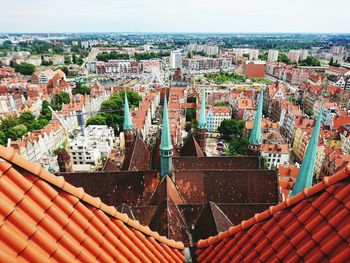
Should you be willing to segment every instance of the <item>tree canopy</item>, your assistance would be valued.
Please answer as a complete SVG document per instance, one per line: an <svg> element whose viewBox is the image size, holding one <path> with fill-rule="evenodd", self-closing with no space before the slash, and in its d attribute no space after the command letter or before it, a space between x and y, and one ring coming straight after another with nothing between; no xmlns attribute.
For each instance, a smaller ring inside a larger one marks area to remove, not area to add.
<svg viewBox="0 0 350 263"><path fill-rule="evenodd" d="M127 54L123 54L115 52L117 51L112 51L110 52L106 52L98 53L96 56L97 60L100 61L108 62L109 60L124 59L129 59L129 55Z"/></svg>
<svg viewBox="0 0 350 263"><path fill-rule="evenodd" d="M119 91L118 93L111 97L106 101L101 104L100 113L92 117L87 120L86 125L107 125L113 128L116 135L123 130L124 112L123 113L125 91ZM138 93L131 91L127 91L127 94L129 105L132 108L137 107L142 98Z"/></svg>
<svg viewBox="0 0 350 263"><path fill-rule="evenodd" d="M29 63L23 62L19 64L16 64L15 67L15 71L20 73L24 75L32 75L35 71L36 68L35 65Z"/></svg>
<svg viewBox="0 0 350 263"><path fill-rule="evenodd" d="M319 60L316 57L312 56L308 56L307 58L299 63L300 66L319 66L321 65Z"/></svg>
<svg viewBox="0 0 350 263"><path fill-rule="evenodd" d="M74 95L79 94L84 95L89 94L91 93L91 89L90 88L86 86L81 84L82 83L77 82L76 85L76 87L72 89L72 94Z"/></svg>
<svg viewBox="0 0 350 263"><path fill-rule="evenodd" d="M228 119L221 121L221 124L218 129L223 139L224 139L229 142L229 147L227 153L232 156L244 156L247 154L248 144L248 140L247 138L243 136L243 131L245 123L245 122L241 120Z"/></svg>

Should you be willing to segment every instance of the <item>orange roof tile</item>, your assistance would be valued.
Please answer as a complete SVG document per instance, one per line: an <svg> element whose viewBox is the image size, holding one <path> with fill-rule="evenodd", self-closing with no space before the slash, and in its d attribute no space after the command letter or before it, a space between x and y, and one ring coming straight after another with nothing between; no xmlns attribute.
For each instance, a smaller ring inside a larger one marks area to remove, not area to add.
<svg viewBox="0 0 350 263"><path fill-rule="evenodd" d="M58 177L44 170L40 165L32 163L19 157L12 148L7 148L0 146L0 196L1 203L0 210L0 259L6 258L7 262L15 261L44 262L52 261L65 262L161 262L184 262L183 244L166 238L144 226L140 225L139 221L132 220L125 214L118 212L115 208L102 203L100 199L89 195L81 188L77 188L65 181L63 177Z"/></svg>
<svg viewBox="0 0 350 263"><path fill-rule="evenodd" d="M265 152L270 153L268 152L279 153L289 153L289 148L288 144L262 144L261 148L261 152Z"/></svg>
<svg viewBox="0 0 350 263"><path fill-rule="evenodd" d="M268 262L272 261L289 262L316 262L320 261L345 262L350 261L350 227L348 223L350 219L350 186L349 182L350 176L350 166L346 167L332 176L324 178L322 182L313 186L277 205L273 206L236 226L231 227L226 231L205 240L200 240L196 245L197 249L195 253L199 262Z"/></svg>
<svg viewBox="0 0 350 263"><path fill-rule="evenodd" d="M333 119L333 127L334 129L338 129L343 125L350 124L350 116L346 116L342 115L343 116L335 116Z"/></svg>

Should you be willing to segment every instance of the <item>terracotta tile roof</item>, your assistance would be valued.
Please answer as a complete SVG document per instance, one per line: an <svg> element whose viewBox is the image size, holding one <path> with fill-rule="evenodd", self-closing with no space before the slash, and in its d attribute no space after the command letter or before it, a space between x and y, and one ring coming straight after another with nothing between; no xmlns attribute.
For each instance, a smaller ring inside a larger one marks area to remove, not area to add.
<svg viewBox="0 0 350 263"><path fill-rule="evenodd" d="M289 153L289 145L287 144L262 144L261 148L261 152L270 153Z"/></svg>
<svg viewBox="0 0 350 263"><path fill-rule="evenodd" d="M238 98L237 104L237 108L242 109L253 109L255 108L253 99L241 98L239 100Z"/></svg>
<svg viewBox="0 0 350 263"><path fill-rule="evenodd" d="M350 116L346 116L342 115L343 116L337 116L333 118L333 127L334 129L338 129L342 126L348 124L350 124Z"/></svg>
<svg viewBox="0 0 350 263"><path fill-rule="evenodd" d="M213 110L211 111L215 114L213 115L224 114L231 114L231 106L213 106L212 108L211 106L209 110Z"/></svg>
<svg viewBox="0 0 350 263"><path fill-rule="evenodd" d="M6 258L7 262L15 261L46 262L50 261L67 262L124 262L128 261L137 262L184 262L184 257L182 252L183 244L166 238L135 221L130 219L126 214L119 213L115 208L102 203L100 199L89 195L81 188L77 188L66 182L63 177L58 177L42 169L40 165L32 163L19 157L12 148L7 148L0 146L0 183L1 187L0 196L1 203L0 210L0 258Z"/></svg>
<svg viewBox="0 0 350 263"><path fill-rule="evenodd" d="M350 260L350 227L348 223L350 219L350 186L349 182L350 176L350 166L349 166L330 177L326 177L318 184L313 186L277 205L271 207L267 210L227 230L205 240L200 240L196 245L197 249L195 253L199 262L265 262L269 261L292 262L316 262L321 260L335 262L345 262Z"/></svg>
<svg viewBox="0 0 350 263"><path fill-rule="evenodd" d="M344 68L337 67L333 66L329 66L328 69L328 70L340 73L344 75L345 74L349 71L348 69Z"/></svg>

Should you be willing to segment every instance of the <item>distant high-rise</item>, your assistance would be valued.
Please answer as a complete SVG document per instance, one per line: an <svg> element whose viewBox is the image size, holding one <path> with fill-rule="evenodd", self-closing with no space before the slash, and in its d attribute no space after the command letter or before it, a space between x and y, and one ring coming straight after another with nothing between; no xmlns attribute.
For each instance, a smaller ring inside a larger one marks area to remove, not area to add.
<svg viewBox="0 0 350 263"><path fill-rule="evenodd" d="M274 62L278 61L278 57L279 51L277 50L269 50L268 55L267 61L270 62Z"/></svg>
<svg viewBox="0 0 350 263"><path fill-rule="evenodd" d="M251 49L253 50L250 50L249 56L249 60L258 60L259 52L259 50Z"/></svg>
<svg viewBox="0 0 350 263"><path fill-rule="evenodd" d="M181 51L172 51L170 55L170 65L172 69L175 69L179 67L182 67L182 55Z"/></svg>
<svg viewBox="0 0 350 263"><path fill-rule="evenodd" d="M288 59L292 62L299 62L301 53L300 50L290 50L288 54Z"/></svg>
<svg viewBox="0 0 350 263"><path fill-rule="evenodd" d="M300 56L299 60L301 61L306 59L308 55L308 50L300 50Z"/></svg>

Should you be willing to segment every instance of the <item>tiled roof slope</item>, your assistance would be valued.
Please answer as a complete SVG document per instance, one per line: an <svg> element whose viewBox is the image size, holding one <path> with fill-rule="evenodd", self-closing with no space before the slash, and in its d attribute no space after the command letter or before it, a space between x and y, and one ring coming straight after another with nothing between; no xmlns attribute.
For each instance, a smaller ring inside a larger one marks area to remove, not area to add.
<svg viewBox="0 0 350 263"><path fill-rule="evenodd" d="M115 208L102 203L100 199L89 195L81 188L77 188L69 184L61 177L57 177L44 170L41 166L22 159L16 154L13 149L0 146L0 261L13 262L21 261L36 262L46 262L50 261L65 262L165 262L184 262L183 250L183 244L163 237L136 221L132 220L125 214L117 212Z"/></svg>
<svg viewBox="0 0 350 263"><path fill-rule="evenodd" d="M346 168L327 178L315 186L304 189L304 191L269 209L238 225L205 240L200 240L197 244L196 254L198 262L269 262L273 261L286 262L298 262L302 261L317 262L321 260L329 262L349 262L350 258L350 183L350 165Z"/></svg>

